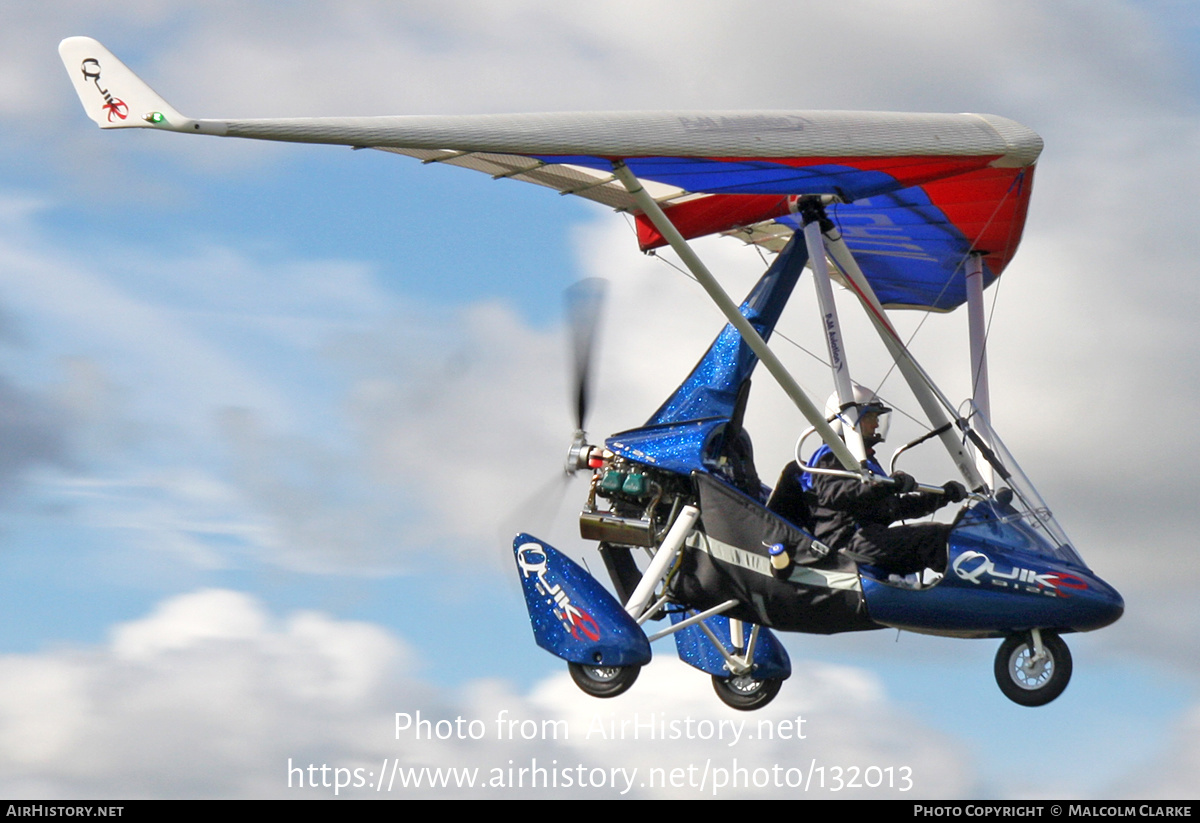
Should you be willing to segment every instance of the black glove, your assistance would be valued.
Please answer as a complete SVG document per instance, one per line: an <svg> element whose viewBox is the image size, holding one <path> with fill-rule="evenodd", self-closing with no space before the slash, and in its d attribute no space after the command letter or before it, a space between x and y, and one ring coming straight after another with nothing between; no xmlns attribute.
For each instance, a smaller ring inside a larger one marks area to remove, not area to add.
<svg viewBox="0 0 1200 823"><path fill-rule="evenodd" d="M967 498L967 492L964 486L960 483L956 481L950 481L943 485L943 494L944 498L947 503L957 503Z"/></svg>
<svg viewBox="0 0 1200 823"><path fill-rule="evenodd" d="M894 484L894 492L897 494L904 494L909 493L915 490L917 486L917 482L912 476L902 472L896 472L892 477Z"/></svg>

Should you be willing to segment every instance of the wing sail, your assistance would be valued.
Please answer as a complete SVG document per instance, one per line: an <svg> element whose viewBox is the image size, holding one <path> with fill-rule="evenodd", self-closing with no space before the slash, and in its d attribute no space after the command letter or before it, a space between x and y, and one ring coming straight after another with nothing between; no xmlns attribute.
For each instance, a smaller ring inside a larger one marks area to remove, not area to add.
<svg viewBox="0 0 1200 823"><path fill-rule="evenodd" d="M208 120L183 117L94 39L74 36L60 43L60 54L88 115L103 128L136 127L209 135L373 148L541 185L639 215L633 200L613 175L613 163L623 161L688 238L723 232L778 250L796 227L792 212L800 195L831 195L843 204L834 211L852 249L863 255L866 276L880 279L883 302L943 310L956 306L963 288L954 281L965 253L985 251L989 280L1001 272L1019 243L1034 165L1043 145L1039 135L1013 121L992 115L817 111L636 112ZM639 241L645 250L663 243L648 221L639 220ZM914 276L922 285L910 289Z"/></svg>
<svg viewBox="0 0 1200 823"><path fill-rule="evenodd" d="M972 253L982 255L984 284L991 284L1010 262L1020 242L1029 203L1034 173L1033 167L1019 169L988 169L853 202L830 205L828 211L883 306L890 308L911 308L947 312L966 302L965 262ZM796 215L782 214L724 233L778 251L800 224Z"/></svg>

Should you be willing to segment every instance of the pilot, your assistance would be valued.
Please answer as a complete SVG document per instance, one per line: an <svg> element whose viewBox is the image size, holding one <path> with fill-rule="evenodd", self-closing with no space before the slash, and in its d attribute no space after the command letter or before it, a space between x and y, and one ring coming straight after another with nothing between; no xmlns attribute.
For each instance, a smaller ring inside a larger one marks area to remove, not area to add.
<svg viewBox="0 0 1200 823"><path fill-rule="evenodd" d="M803 498L808 508L808 523L817 539L859 562L871 564L893 574L906 575L928 568L943 572L946 562L950 524L932 523L892 526L898 521L926 516L946 505L966 498L964 485L952 480L944 485L941 493L916 491L916 480L899 471L886 483L863 483L861 479L797 470L785 471L780 484L798 484L799 488L777 489L779 504L770 506L787 518L786 501ZM860 417L859 427L868 454L864 466L879 477L888 477L876 459L873 448L885 439L889 409L873 392L855 384L854 394ZM816 451L806 465L814 468L843 469L827 443ZM839 406L836 394L830 398L826 410L835 430L841 435L841 424L836 418Z"/></svg>

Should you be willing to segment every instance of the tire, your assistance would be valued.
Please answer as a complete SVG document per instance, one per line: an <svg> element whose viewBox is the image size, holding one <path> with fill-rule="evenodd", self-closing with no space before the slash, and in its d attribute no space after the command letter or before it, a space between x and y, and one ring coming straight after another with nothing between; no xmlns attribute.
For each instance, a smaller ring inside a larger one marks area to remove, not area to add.
<svg viewBox="0 0 1200 823"><path fill-rule="evenodd" d="M1031 707L1046 705L1062 694L1069 682L1072 672L1072 659L1067 645L1054 632L1042 632L1042 643L1046 658L1031 666L1030 662L1033 652L1033 641L1028 634L1013 635L1007 638L1001 646L995 659L994 672L999 687L1006 697L1018 704Z"/></svg>
<svg viewBox="0 0 1200 823"><path fill-rule="evenodd" d="M721 701L731 708L741 711L751 711L764 707L776 697L782 687L783 679L769 679L759 680L747 675L732 677L712 677L714 689Z"/></svg>
<svg viewBox="0 0 1200 823"><path fill-rule="evenodd" d="M640 666L615 667L611 666L591 666L569 662L568 666L572 678L578 687L587 694L599 698L611 698L622 694L632 686L640 673Z"/></svg>

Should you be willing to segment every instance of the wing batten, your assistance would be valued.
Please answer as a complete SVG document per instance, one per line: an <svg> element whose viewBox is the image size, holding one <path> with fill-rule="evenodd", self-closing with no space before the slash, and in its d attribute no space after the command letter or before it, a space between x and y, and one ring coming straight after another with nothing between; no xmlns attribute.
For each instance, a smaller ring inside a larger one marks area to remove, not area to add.
<svg viewBox="0 0 1200 823"><path fill-rule="evenodd" d="M444 150L402 149L383 147L378 150L417 158L426 163L435 163L469 169L487 174L494 179L516 179L554 189L562 194L574 194L617 210L632 210L635 206L634 201L611 174L602 175L593 170L562 164L541 163L530 166L531 157L479 152L451 152Z"/></svg>
<svg viewBox="0 0 1200 823"><path fill-rule="evenodd" d="M584 192L596 187L611 184L617 184L618 181L615 175L608 175L608 176L573 189L565 189L559 192L562 196L569 195L580 195Z"/></svg>
<svg viewBox="0 0 1200 823"><path fill-rule="evenodd" d="M424 164L439 163L446 162L455 158L469 155L473 152L457 151L443 151L439 150L421 161ZM410 151L405 153L415 157L418 157L427 152ZM392 149L383 149L387 151L399 151Z"/></svg>

